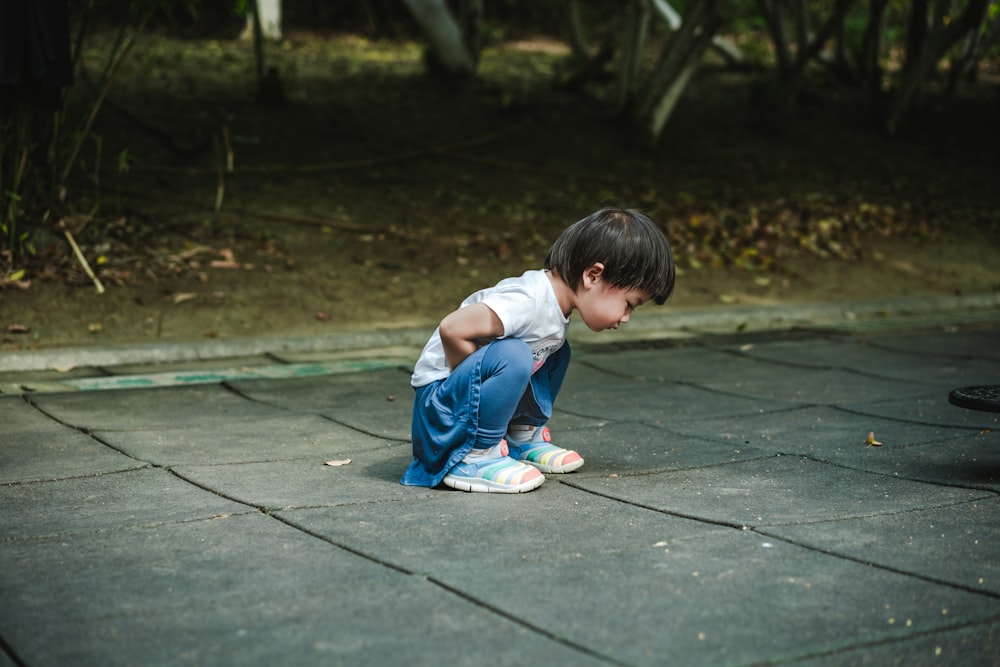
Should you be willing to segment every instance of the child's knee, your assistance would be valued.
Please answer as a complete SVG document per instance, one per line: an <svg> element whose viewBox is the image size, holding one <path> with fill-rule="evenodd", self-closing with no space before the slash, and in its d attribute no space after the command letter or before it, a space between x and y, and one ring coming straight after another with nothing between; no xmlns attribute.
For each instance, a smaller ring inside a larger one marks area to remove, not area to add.
<svg viewBox="0 0 1000 667"><path fill-rule="evenodd" d="M514 338L498 339L489 345L488 357L493 358L498 365L497 369L507 373L522 375L526 381L530 378L533 367L533 356L530 347L522 340Z"/></svg>

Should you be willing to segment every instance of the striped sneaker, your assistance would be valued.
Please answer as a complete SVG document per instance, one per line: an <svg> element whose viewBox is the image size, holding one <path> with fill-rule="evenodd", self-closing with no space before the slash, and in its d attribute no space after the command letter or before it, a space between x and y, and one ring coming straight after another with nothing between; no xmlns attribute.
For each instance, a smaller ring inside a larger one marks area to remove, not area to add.
<svg viewBox="0 0 1000 667"><path fill-rule="evenodd" d="M551 444L551 435L548 426L541 426L535 431L534 436L530 441L519 442L511 438L511 433L507 436L511 458L527 463L537 468L544 473L567 473L578 469L583 466L584 460L576 451L564 449Z"/></svg>
<svg viewBox="0 0 1000 667"><path fill-rule="evenodd" d="M499 444L490 449L473 450L443 478L442 484L462 491L473 492L504 493L521 493L530 491L540 486L545 478L536 468L514 460L508 456L508 445L504 439Z"/></svg>

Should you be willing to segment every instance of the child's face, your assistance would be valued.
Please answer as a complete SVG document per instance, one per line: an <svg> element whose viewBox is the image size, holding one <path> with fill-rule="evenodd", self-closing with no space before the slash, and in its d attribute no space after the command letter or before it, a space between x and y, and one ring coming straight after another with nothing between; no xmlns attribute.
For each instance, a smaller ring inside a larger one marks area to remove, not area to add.
<svg viewBox="0 0 1000 667"><path fill-rule="evenodd" d="M628 322L633 311L649 299L649 295L637 289L613 287L601 279L599 275L586 275L576 295L576 308L587 327L594 331L602 331L608 329L618 329L620 324Z"/></svg>

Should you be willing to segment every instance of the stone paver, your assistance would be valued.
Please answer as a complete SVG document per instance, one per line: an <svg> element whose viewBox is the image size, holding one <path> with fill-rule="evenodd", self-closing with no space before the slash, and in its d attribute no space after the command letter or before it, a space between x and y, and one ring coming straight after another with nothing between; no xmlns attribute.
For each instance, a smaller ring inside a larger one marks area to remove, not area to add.
<svg viewBox="0 0 1000 667"><path fill-rule="evenodd" d="M17 396L0 399L0 484L5 484L77 477L145 467L147 463L127 456L108 447L87 434L57 422Z"/></svg>
<svg viewBox="0 0 1000 667"><path fill-rule="evenodd" d="M117 389L105 390L81 368L59 387L59 374L4 374L0 405L0 665L648 665L993 665L1000 654L1000 430L997 414L963 410L946 402L950 387L1000 381L1000 313L992 326L978 312L975 325L914 331L886 326L853 332L793 331L579 346L551 423L556 442L579 450L588 462L578 473L551 476L531 494L509 496L405 487L397 482L410 457L409 428L412 392L405 362L367 358L356 373L348 361L327 373L249 380L222 363L105 368ZM267 368L283 358L251 346L247 364ZM305 347L288 361L324 360L323 351Z"/></svg>

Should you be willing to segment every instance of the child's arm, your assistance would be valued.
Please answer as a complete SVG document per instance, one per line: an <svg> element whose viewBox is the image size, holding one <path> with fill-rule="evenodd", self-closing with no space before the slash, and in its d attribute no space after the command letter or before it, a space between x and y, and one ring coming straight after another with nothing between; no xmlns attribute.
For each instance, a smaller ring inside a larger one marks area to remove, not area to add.
<svg viewBox="0 0 1000 667"><path fill-rule="evenodd" d="M483 303L477 303L452 312L441 321L439 331L448 367L453 370L467 357L478 349L477 340L485 338L498 338L504 334L504 327L496 313Z"/></svg>

